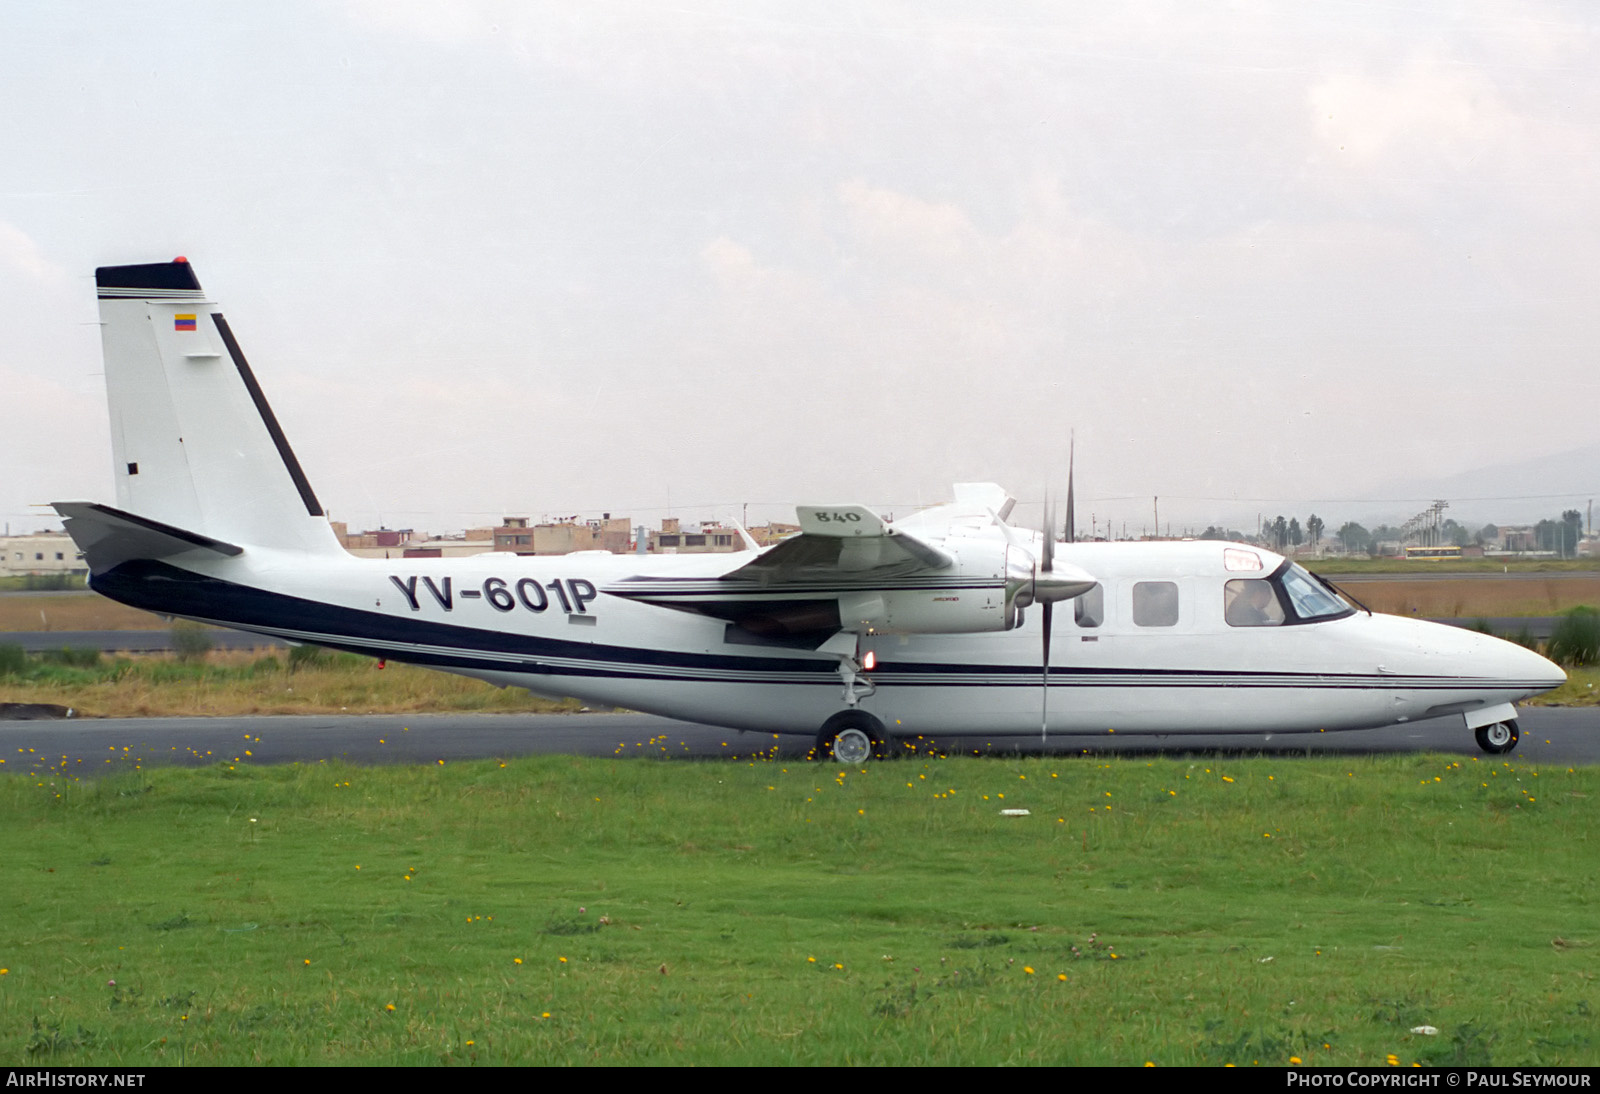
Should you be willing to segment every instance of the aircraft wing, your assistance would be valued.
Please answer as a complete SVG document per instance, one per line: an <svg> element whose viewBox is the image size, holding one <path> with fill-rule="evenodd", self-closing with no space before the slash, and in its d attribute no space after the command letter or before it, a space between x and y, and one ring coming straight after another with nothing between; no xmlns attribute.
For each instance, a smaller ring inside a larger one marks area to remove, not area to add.
<svg viewBox="0 0 1600 1094"><path fill-rule="evenodd" d="M974 577L960 573L952 556L926 540L899 530L864 506L813 506L797 508L801 533L775 545L741 567L716 577L679 577L633 576L609 585L603 591L626 599L720 618L760 634L830 633L841 628L841 619L860 615L864 598L895 594L942 593L953 599L966 589L1001 589L1002 576Z"/></svg>

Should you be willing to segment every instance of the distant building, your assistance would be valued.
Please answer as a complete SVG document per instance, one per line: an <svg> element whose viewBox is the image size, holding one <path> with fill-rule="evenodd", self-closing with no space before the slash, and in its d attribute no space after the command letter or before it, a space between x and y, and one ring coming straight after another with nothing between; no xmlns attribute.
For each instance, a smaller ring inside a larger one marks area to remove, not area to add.
<svg viewBox="0 0 1600 1094"><path fill-rule="evenodd" d="M415 538L415 532L411 529L392 530L385 528L365 531L357 534L349 533L345 522L329 522L342 546L356 554L363 550L401 548Z"/></svg>
<svg viewBox="0 0 1600 1094"><path fill-rule="evenodd" d="M628 518L614 518L607 512L601 519L580 522L575 518L532 525L527 517L507 518L503 524L492 532L493 550L526 555L561 555L584 550L603 550L615 553L625 553L630 549L631 535Z"/></svg>
<svg viewBox="0 0 1600 1094"><path fill-rule="evenodd" d="M743 549L743 541L736 529L714 524L705 525L694 531L681 531L677 518L667 518L663 523L663 529L659 532L650 533L649 552L680 554L731 552Z"/></svg>
<svg viewBox="0 0 1600 1094"><path fill-rule="evenodd" d="M49 574L87 574L88 568L74 541L64 532L40 532L29 535L7 536L0 537L0 576L44 575Z"/></svg>

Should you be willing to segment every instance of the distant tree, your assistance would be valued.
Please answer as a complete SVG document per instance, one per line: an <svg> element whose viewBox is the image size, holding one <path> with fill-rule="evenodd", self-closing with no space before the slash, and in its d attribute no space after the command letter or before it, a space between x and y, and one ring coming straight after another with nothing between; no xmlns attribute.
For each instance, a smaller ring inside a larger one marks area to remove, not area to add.
<svg viewBox="0 0 1600 1094"><path fill-rule="evenodd" d="M1471 534L1454 519L1447 519L1441 527L1442 539L1444 543L1460 547L1466 547L1471 540Z"/></svg>
<svg viewBox="0 0 1600 1094"><path fill-rule="evenodd" d="M1557 522L1546 519L1538 522L1534 527L1535 544L1538 550L1554 552L1558 550L1560 539L1561 527Z"/></svg>
<svg viewBox="0 0 1600 1094"><path fill-rule="evenodd" d="M1380 552L1385 543L1399 543L1403 538L1400 530L1391 526L1381 524L1370 532L1369 552Z"/></svg>
<svg viewBox="0 0 1600 1094"><path fill-rule="evenodd" d="M1561 549L1563 557L1576 557L1578 543L1581 538L1583 523L1582 514L1577 510L1568 510L1562 513L1562 545Z"/></svg>
<svg viewBox="0 0 1600 1094"><path fill-rule="evenodd" d="M1220 528L1216 526L1208 526L1205 531L1197 537L1201 540L1210 540L1242 542L1247 539L1243 532L1238 530Z"/></svg>
<svg viewBox="0 0 1600 1094"><path fill-rule="evenodd" d="M1277 550L1282 551L1287 542L1288 536L1287 522L1282 515L1277 515L1270 527L1270 535L1271 541Z"/></svg>
<svg viewBox="0 0 1600 1094"><path fill-rule="evenodd" d="M1499 531L1496 525L1490 524L1486 524L1483 528L1478 531L1474 537L1476 542L1481 545L1485 545L1497 542L1499 537Z"/></svg>
<svg viewBox="0 0 1600 1094"><path fill-rule="evenodd" d="M1365 552L1371 543L1371 535L1363 526L1358 523L1351 521L1342 526L1337 535L1346 553Z"/></svg>
<svg viewBox="0 0 1600 1094"><path fill-rule="evenodd" d="M1319 545L1325 525L1322 519L1313 513L1306 522L1306 530L1309 541L1312 546Z"/></svg>
<svg viewBox="0 0 1600 1094"><path fill-rule="evenodd" d="M1297 548L1304 540L1304 535L1297 518L1291 518L1288 526L1287 533L1288 542Z"/></svg>

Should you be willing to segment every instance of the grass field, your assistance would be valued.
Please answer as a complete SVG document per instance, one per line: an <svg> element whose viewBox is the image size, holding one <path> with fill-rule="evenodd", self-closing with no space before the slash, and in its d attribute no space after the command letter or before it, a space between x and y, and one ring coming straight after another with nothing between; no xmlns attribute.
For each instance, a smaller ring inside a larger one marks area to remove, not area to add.
<svg viewBox="0 0 1600 1094"><path fill-rule="evenodd" d="M86 590L77 592L49 592L15 596L0 595L0 632L122 630L139 631L164 630L170 627L170 621L160 616L132 608Z"/></svg>
<svg viewBox="0 0 1600 1094"><path fill-rule="evenodd" d="M1600 558L1590 557L1563 560L1559 559L1469 558L1445 560L1411 560L1391 558L1358 558L1329 557L1320 559L1298 559L1307 569L1325 574L1350 574L1369 573L1400 574L1438 573L1546 573L1600 572Z"/></svg>
<svg viewBox="0 0 1600 1094"><path fill-rule="evenodd" d="M1600 1057L1595 860L1600 771L1417 756L1394 758L1190 761L906 759L863 770L807 765L547 758L406 768L290 767L139 770L91 782L32 776L0 777L0 1057L16 1065L665 1063L1254 1064L1594 1064Z"/></svg>
<svg viewBox="0 0 1600 1094"><path fill-rule="evenodd" d="M429 711L550 712L579 709L577 702L542 699L519 688L500 688L469 678L401 664L385 665L369 658L306 648L287 655L280 651L212 651L190 660L166 654L107 657L86 650L25 657L13 646L10 655L0 643L0 702L54 704L88 717L225 716L252 714L363 713L405 713Z"/></svg>
<svg viewBox="0 0 1600 1094"><path fill-rule="evenodd" d="M1342 580L1337 583L1373 611L1420 618L1449 619L1513 616L1554 616L1575 607L1600 605L1600 573L1592 577L1556 577L1544 580L1533 578L1496 580L1492 577L1429 580L1415 582Z"/></svg>

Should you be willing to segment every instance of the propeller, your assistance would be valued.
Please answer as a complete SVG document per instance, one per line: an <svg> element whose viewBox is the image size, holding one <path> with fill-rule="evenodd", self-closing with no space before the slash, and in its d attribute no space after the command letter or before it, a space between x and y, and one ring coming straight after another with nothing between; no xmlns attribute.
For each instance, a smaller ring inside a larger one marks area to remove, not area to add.
<svg viewBox="0 0 1600 1094"><path fill-rule="evenodd" d="M1041 742L1048 738L1048 714L1050 655L1053 626L1053 600L1047 599L1042 602L1042 685ZM1053 573L1055 532L1053 506L1047 490L1045 504L1043 543L1039 563L1040 576ZM1069 513L1070 509L1070 488L1069 484Z"/></svg>
<svg viewBox="0 0 1600 1094"><path fill-rule="evenodd" d="M1048 711L1050 662L1054 599L1042 598L1042 664L1041 741L1046 740L1048 735ZM1043 544L1039 562L1040 576L1054 574L1054 556L1055 538L1053 505L1047 490L1046 494ZM1075 434L1069 439L1069 470L1065 511L1064 542L1075 542L1074 486ZM1036 587L1050 584L1036 579Z"/></svg>
<svg viewBox="0 0 1600 1094"><path fill-rule="evenodd" d="M1039 546L1035 546L1031 535L1010 527L992 508L987 514L1016 552L1007 563L1009 606L1018 613L1035 604L1042 608L1042 692L1041 737L1048 736L1048 691L1054 602L1078 597L1098 584L1093 576L1068 561L1058 565L1055 559L1055 508L1047 492L1045 504L1045 525ZM1072 542L1073 502L1072 462L1069 457L1069 479L1067 501L1067 540Z"/></svg>

